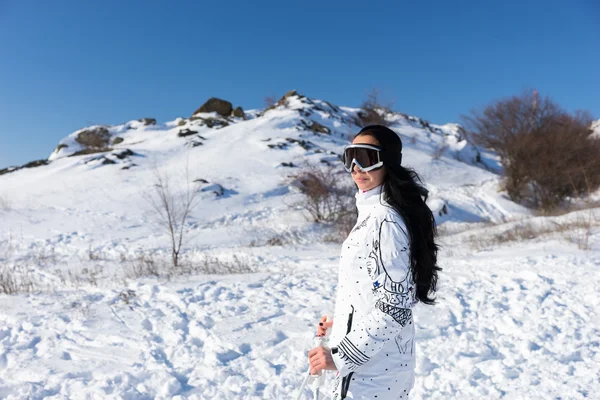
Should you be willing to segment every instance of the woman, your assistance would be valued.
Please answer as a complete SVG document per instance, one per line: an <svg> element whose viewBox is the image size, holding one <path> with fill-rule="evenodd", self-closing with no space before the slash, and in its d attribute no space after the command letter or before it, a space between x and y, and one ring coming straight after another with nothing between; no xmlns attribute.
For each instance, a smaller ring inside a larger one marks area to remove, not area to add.
<svg viewBox="0 0 600 400"><path fill-rule="evenodd" d="M406 399L414 383L415 353L415 331L412 309L418 301L433 305L434 300L430 295L435 293L439 268L436 264L438 247L435 243L436 229L433 214L426 204L427 192L414 171L401 165L402 155L402 143L398 135L388 128L380 125L371 125L362 129L344 150L343 161L359 190L355 195L358 212L357 223L343 243L339 268L339 278L333 322L322 318L317 333L321 337L331 327L330 348L318 347L309 352L311 374L317 374L322 370L337 370L332 396L333 400L350 399Z"/></svg>

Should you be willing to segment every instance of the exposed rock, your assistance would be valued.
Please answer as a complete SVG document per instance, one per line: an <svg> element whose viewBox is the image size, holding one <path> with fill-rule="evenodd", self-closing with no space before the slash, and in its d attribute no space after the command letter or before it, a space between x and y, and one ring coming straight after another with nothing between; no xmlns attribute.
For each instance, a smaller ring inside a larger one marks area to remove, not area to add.
<svg viewBox="0 0 600 400"><path fill-rule="evenodd" d="M295 96L297 96L301 98L305 97L303 96L298 94L296 90L292 90L288 92L277 101L274 106L270 107L271 108L277 107L278 106L285 105L287 102L288 98Z"/></svg>
<svg viewBox="0 0 600 400"><path fill-rule="evenodd" d="M87 129L82 131L77 135L76 140L79 143L87 147L99 148L103 148L109 144L110 137L110 133L106 127L95 127L97 128Z"/></svg>
<svg viewBox="0 0 600 400"><path fill-rule="evenodd" d="M192 182L208 183L208 181L207 180L202 178L197 178L199 179L196 179Z"/></svg>
<svg viewBox="0 0 600 400"><path fill-rule="evenodd" d="M200 113L206 113L215 112L222 116L231 116L233 108L231 103L225 100L220 99L212 97L193 113L193 115Z"/></svg>
<svg viewBox="0 0 600 400"><path fill-rule="evenodd" d="M296 143L306 150L310 150L317 146L313 143L309 141L300 139L288 138L286 138L287 141L292 143Z"/></svg>
<svg viewBox="0 0 600 400"><path fill-rule="evenodd" d="M203 192L212 192L218 197L223 195L225 190L223 186L217 183L215 183L204 187L200 190Z"/></svg>
<svg viewBox="0 0 600 400"><path fill-rule="evenodd" d="M242 107L239 106L235 108L232 113L234 117L245 119L245 114L242 108Z"/></svg>
<svg viewBox="0 0 600 400"><path fill-rule="evenodd" d="M301 122L304 126L307 130L308 129L314 133L317 133L330 134L330 129L315 121L311 121L311 125L308 125L307 121L301 120Z"/></svg>
<svg viewBox="0 0 600 400"><path fill-rule="evenodd" d="M440 210L438 214L440 217L446 214L448 214L448 212L446 204L444 204L441 210Z"/></svg>
<svg viewBox="0 0 600 400"><path fill-rule="evenodd" d="M20 169L29 168L33 168L45 165L47 165L51 162L46 159L42 159L40 160L35 160L21 166L16 167L14 166L6 168L0 170L0 175L2 175L20 170Z"/></svg>
<svg viewBox="0 0 600 400"><path fill-rule="evenodd" d="M187 124L188 120L183 118L179 118L177 122L177 126L182 126L186 124Z"/></svg>
<svg viewBox="0 0 600 400"><path fill-rule="evenodd" d="M217 127L225 127L229 125L230 124L226 121L220 119L210 118L206 118L204 119L203 120L203 124L210 128Z"/></svg>
<svg viewBox="0 0 600 400"><path fill-rule="evenodd" d="M282 162L280 165L284 167L296 167L292 162L286 163L288 162Z"/></svg>
<svg viewBox="0 0 600 400"><path fill-rule="evenodd" d="M106 155L103 155L91 158L85 161L86 164L91 162L98 161L102 160L102 165L108 165L117 164L119 160L123 160L128 157L136 155L132 150L128 149L121 150L122 151Z"/></svg>
<svg viewBox="0 0 600 400"><path fill-rule="evenodd" d="M64 148L68 148L68 145L66 144L59 144L55 150L54 152L57 153L62 149Z"/></svg>
<svg viewBox="0 0 600 400"><path fill-rule="evenodd" d="M127 157L137 155L133 151L129 149L125 149L125 150L119 153L115 153L114 155L119 159L124 159Z"/></svg>
<svg viewBox="0 0 600 400"><path fill-rule="evenodd" d="M313 143L309 141L301 139L287 138L286 139L287 142L281 142L274 144L268 144L267 146L270 148L286 149L289 145L291 143L295 143L302 147L303 149L307 150L311 150L316 148L317 146Z"/></svg>
<svg viewBox="0 0 600 400"><path fill-rule="evenodd" d="M74 153L68 156L71 157L93 154L98 153L109 152L113 150L114 149L106 147L104 148L87 148Z"/></svg>
<svg viewBox="0 0 600 400"><path fill-rule="evenodd" d="M259 116L270 110L274 109L279 106L285 105L287 103L287 99L293 96L297 96L300 98L304 98L306 97L299 94L298 94L296 90L292 90L288 92L283 96L276 102L265 109L265 110L258 114Z"/></svg>
<svg viewBox="0 0 600 400"><path fill-rule="evenodd" d="M273 149L276 148L283 149L287 148L288 144L289 143L281 142L280 143L274 144L268 144L268 147Z"/></svg>
<svg viewBox="0 0 600 400"><path fill-rule="evenodd" d="M179 137L185 137L193 135L199 133L196 131L194 131L186 128L179 131L178 136Z"/></svg>
<svg viewBox="0 0 600 400"><path fill-rule="evenodd" d="M119 137L115 137L113 140L112 144L115 145L122 143L124 140L123 138Z"/></svg>
<svg viewBox="0 0 600 400"><path fill-rule="evenodd" d="M201 121L195 125L206 126L209 128L217 127L218 128L225 127L229 125L229 122L223 119L215 118L205 118L194 116L189 119L192 121Z"/></svg>
<svg viewBox="0 0 600 400"><path fill-rule="evenodd" d="M283 104L284 101L288 98L293 96L297 96L298 94L296 90L290 90L292 91L288 91L278 102L279 104Z"/></svg>
<svg viewBox="0 0 600 400"><path fill-rule="evenodd" d="M156 119L152 118L142 118L137 121L144 123L143 124L147 126L152 125L156 125Z"/></svg>

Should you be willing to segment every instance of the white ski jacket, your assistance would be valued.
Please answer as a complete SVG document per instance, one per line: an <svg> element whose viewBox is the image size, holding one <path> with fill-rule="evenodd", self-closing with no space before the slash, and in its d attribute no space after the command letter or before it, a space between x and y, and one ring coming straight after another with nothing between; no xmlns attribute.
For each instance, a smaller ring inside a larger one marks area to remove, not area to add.
<svg viewBox="0 0 600 400"><path fill-rule="evenodd" d="M356 224L343 244L339 267L339 277L332 331L329 340L333 359L338 370L333 390L333 400L350 399L406 399L414 383L415 351L414 337L415 331L411 309L417 303L409 260L410 254L408 233L402 218L392 206L383 200L382 185L367 191L359 191L355 196L359 215Z"/></svg>

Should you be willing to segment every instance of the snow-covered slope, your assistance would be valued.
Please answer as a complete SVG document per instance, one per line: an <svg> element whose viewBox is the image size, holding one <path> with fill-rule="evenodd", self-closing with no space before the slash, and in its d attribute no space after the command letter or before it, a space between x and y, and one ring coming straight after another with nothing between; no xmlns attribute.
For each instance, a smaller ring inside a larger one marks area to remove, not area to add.
<svg viewBox="0 0 600 400"><path fill-rule="evenodd" d="M302 211L288 206L300 197L288 178L306 162L336 166L340 179L351 180L338 161L341 150L357 127L354 123L359 111L291 93L272 109L247 111L244 118L202 114L161 124L149 119L136 120L117 126L95 126L76 131L61 141L46 163L0 174L0 279L8 267L36 284L36 294L0 296L0 398L15 399L69 398L162 399L291 399L301 384L316 320L333 309L340 244L324 242L328 229L307 221ZM501 170L496 155L469 144L458 124L432 125L418 118L397 114L388 117L404 142L404 163L416 169L430 191L429 203L442 230L440 293L437 307L417 306L418 374L414 399L485 398L593 398L600 388L599 354L600 234L596 225L585 231L585 222L595 220L585 211L560 217L532 219L529 211L510 201L500 188ZM172 189L182 191L190 181L201 182L200 200L191 214L184 256L189 263L199 262L207 253L242 271L252 269L254 273L223 275L192 274L167 278L130 279L127 274L142 262L163 262L169 252L169 240L144 196L155 184L154 168L172 177ZM583 234L589 250L579 250L581 243ZM90 151L90 142L103 151Z"/></svg>
<svg viewBox="0 0 600 400"><path fill-rule="evenodd" d="M334 106L326 102L296 95L288 97L285 105L263 112L249 111L247 120L229 118L225 127L209 128L203 119L183 119L158 125L134 121L111 127L91 127L75 132L62 140L49 158L51 164L0 175L0 195L12 210L3 217L3 232L23 233L20 243L43 240L60 248L67 242L108 251L124 246L157 248L163 239L150 224L152 211L143 206L142 195L153 183L153 166L174 177L181 177L187 162L192 180L204 180L209 188L219 184L225 192L224 196L206 196L192 215L194 230L202 236L208 228L213 239L222 236L219 245L230 243L231 238L216 231L220 222L234 217L238 228L241 217L256 226L271 226L290 212L284 202L290 191L286 178L298 169L284 165L322 162L337 165L341 178L349 179L338 161L342 148L348 141L348 134L359 128L351 122L358 110ZM416 118L396 115L392 127L400 134L404 144L404 162L420 173L431 193L429 203L439 222L490 221L498 222L528 212L507 199L504 193L498 191L498 160L493 154L477 149L466 141L456 125L434 126ZM83 131L92 131L104 128L108 152L71 156L85 149L76 139ZM309 129L315 122L330 133L313 132ZM291 213L292 221L303 222L302 216ZM214 114L205 118L221 119ZM122 141L112 145L117 137Z"/></svg>
<svg viewBox="0 0 600 400"><path fill-rule="evenodd" d="M592 136L596 138L600 138L600 119L598 120L597 120L592 123L592 127L591 127L593 131Z"/></svg>

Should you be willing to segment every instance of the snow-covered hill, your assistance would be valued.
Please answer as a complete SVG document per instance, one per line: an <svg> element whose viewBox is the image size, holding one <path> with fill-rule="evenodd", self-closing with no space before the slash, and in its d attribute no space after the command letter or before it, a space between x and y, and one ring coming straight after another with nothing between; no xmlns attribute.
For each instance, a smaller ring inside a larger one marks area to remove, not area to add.
<svg viewBox="0 0 600 400"><path fill-rule="evenodd" d="M13 399L70 398L290 399L299 387L306 367L306 355L317 318L333 309L339 244L326 242L327 228L307 221L302 211L288 206L300 197L289 179L305 162L335 166L341 179L351 181L338 159L353 132L359 109L338 106L291 92L272 108L226 117L206 112L160 124L151 119L134 120L121 125L88 127L64 137L46 161L0 171L0 273L17 268L20 278L36 283L35 295L0 295L0 397ZM532 218L530 211L510 201L501 188L501 169L496 155L469 144L458 124L434 125L415 117L397 114L387 116L404 143L404 163L416 169L430 191L429 203L443 232L439 306L418 306L416 313L419 358L414 398L440 399L459 398L593 398L600 388L599 361L600 232L593 222L597 215L587 211L549 218ZM174 190L183 192L190 181L200 182L200 199L190 216L184 256L189 263L199 262L208 254L245 274L195 275L132 279L130 274L142 263L160 263L169 256L169 239L145 197L155 182L155 170L171 176Z"/></svg>

